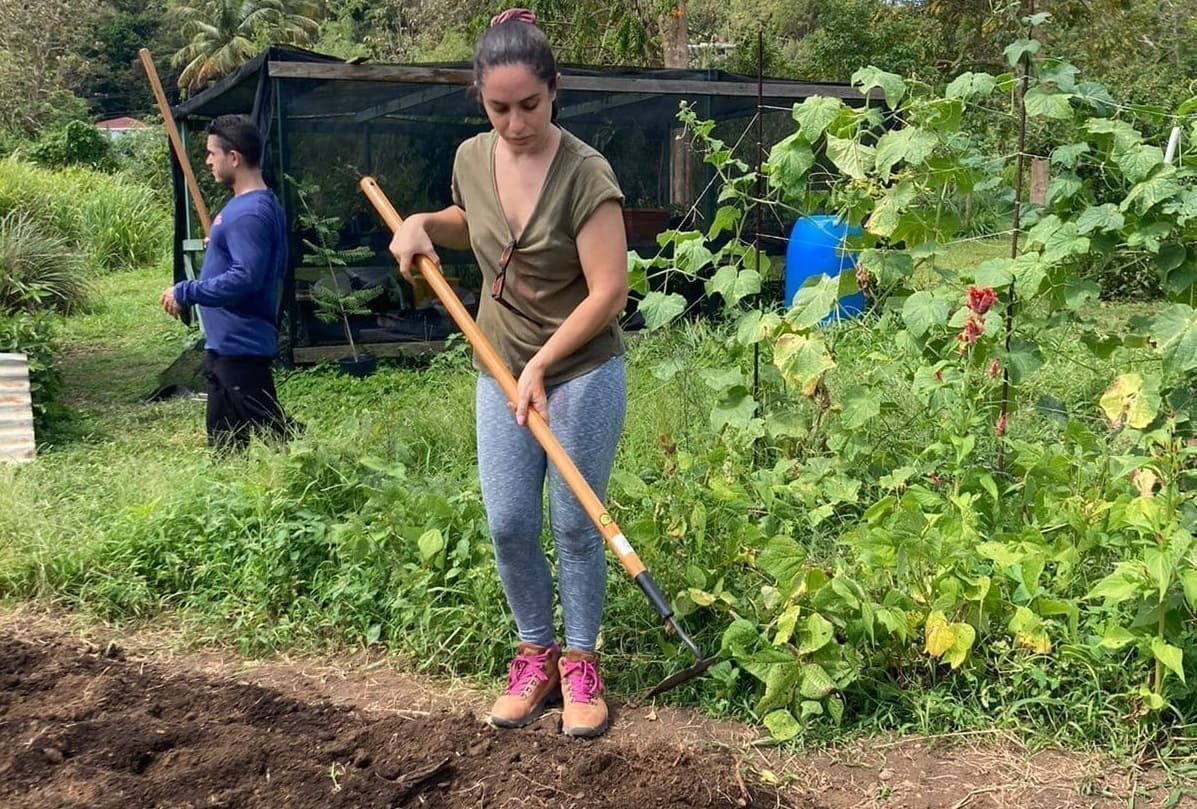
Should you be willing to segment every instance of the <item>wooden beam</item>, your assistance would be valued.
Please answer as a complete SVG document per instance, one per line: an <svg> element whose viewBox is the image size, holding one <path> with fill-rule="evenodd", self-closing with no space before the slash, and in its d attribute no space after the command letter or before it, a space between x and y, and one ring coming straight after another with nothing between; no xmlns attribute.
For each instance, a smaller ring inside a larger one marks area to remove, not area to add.
<svg viewBox="0 0 1197 809"><path fill-rule="evenodd" d="M340 63L314 63L269 61L269 75L274 78L469 85L473 80L471 71L462 69L397 65L351 65ZM754 97L758 94L755 82L735 82L624 76L592 76L562 75L562 88L566 90L603 92L631 92L681 95ZM815 95L861 100L865 98L856 87L836 84L765 82L762 95L767 98L799 99ZM881 99L881 90L875 89L869 93L869 99Z"/></svg>
<svg viewBox="0 0 1197 809"><path fill-rule="evenodd" d="M356 114L352 120L356 123L365 123L379 117L389 115L448 96L462 93L462 88L458 85L452 85L447 87L434 87L409 93L381 104L365 109Z"/></svg>
<svg viewBox="0 0 1197 809"><path fill-rule="evenodd" d="M636 93L613 95L579 104L563 104L558 119L569 119L592 113L638 103L655 99L657 95Z"/></svg>
<svg viewBox="0 0 1197 809"><path fill-rule="evenodd" d="M427 341L414 340L383 343L357 343L359 353L368 353L380 358L411 357L442 352L445 347L445 341L441 340ZM314 363L327 360L334 361L342 357L350 355L350 348L348 344L301 347L293 347L292 352L293 361L302 364Z"/></svg>

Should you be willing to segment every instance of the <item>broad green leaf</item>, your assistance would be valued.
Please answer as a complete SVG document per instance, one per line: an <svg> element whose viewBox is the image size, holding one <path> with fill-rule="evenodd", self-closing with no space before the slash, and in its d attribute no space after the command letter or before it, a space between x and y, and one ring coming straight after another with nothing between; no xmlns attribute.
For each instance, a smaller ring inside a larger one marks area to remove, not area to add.
<svg viewBox="0 0 1197 809"><path fill-rule="evenodd" d="M763 721L771 736L775 741L782 742L791 740L801 733L802 726L789 710L781 709L770 712L765 716Z"/></svg>
<svg viewBox="0 0 1197 809"><path fill-rule="evenodd" d="M1116 649L1120 649L1137 640L1136 636L1126 629L1119 626L1112 626L1106 631L1098 645L1104 648Z"/></svg>
<svg viewBox="0 0 1197 809"><path fill-rule="evenodd" d="M805 699L816 700L822 699L836 690L836 685L823 667L813 662L802 666L801 682L799 688L799 692Z"/></svg>
<svg viewBox="0 0 1197 809"><path fill-rule="evenodd" d="M964 72L955 78L946 88L945 95L949 98L958 98L966 100L981 96L987 96L992 93L996 86L996 81L994 77L987 73Z"/></svg>
<svg viewBox="0 0 1197 809"><path fill-rule="evenodd" d="M1011 338L1009 350L1006 354L1005 360L1009 369L1011 382L1016 385L1021 385L1043 366L1043 358L1041 349L1036 343L1020 338Z"/></svg>
<svg viewBox="0 0 1197 809"><path fill-rule="evenodd" d="M862 386L855 386L844 393L841 404L844 426L850 429L858 429L866 426L881 414L881 397L879 392L873 388Z"/></svg>
<svg viewBox="0 0 1197 809"><path fill-rule="evenodd" d="M1146 179L1156 167L1163 163L1163 152L1158 146L1141 144L1129 149L1114 152L1114 160L1128 180L1133 183Z"/></svg>
<svg viewBox="0 0 1197 809"><path fill-rule="evenodd" d="M829 158L838 169L851 178L862 180L867 178L868 172L875 166L875 151L873 147L864 145L856 140L841 138L828 134L827 139L827 154Z"/></svg>
<svg viewBox="0 0 1197 809"><path fill-rule="evenodd" d="M756 270L746 269L740 269L732 265L724 265L705 283L705 288L708 294L719 294L728 305L735 305L745 297L759 293L761 289L761 276Z"/></svg>
<svg viewBox="0 0 1197 809"><path fill-rule="evenodd" d="M1178 575L1181 582L1185 598L1191 610L1197 612L1197 569L1190 568L1180 571Z"/></svg>
<svg viewBox="0 0 1197 809"><path fill-rule="evenodd" d="M1024 253L1014 260L1010 267L1015 279L1013 288L1020 299L1025 300L1032 298L1038 295L1047 277L1047 269L1041 256L1035 253Z"/></svg>
<svg viewBox="0 0 1197 809"><path fill-rule="evenodd" d="M1151 336L1167 361L1182 372L1188 372L1197 367L1197 311L1185 304L1174 304L1156 315L1151 322Z"/></svg>
<svg viewBox="0 0 1197 809"><path fill-rule="evenodd" d="M1157 386L1137 373L1125 373L1116 378L1100 399L1100 406L1111 423L1117 425L1123 422L1135 429L1144 429L1149 425L1159 411L1161 404Z"/></svg>
<svg viewBox="0 0 1197 809"><path fill-rule="evenodd" d="M876 147L876 166L884 181L888 177L892 168L900 162L904 162L910 165L919 165L928 158L939 141L936 135L916 127L905 127L900 129L887 131L878 141Z"/></svg>
<svg viewBox="0 0 1197 809"><path fill-rule="evenodd" d="M1067 309L1074 311L1080 308L1088 301L1096 300L1100 293L1100 286L1094 281L1086 279L1070 278L1064 284L1064 302Z"/></svg>
<svg viewBox="0 0 1197 809"><path fill-rule="evenodd" d="M417 541L417 545L423 561L428 562L441 553L445 546L445 541L441 532L439 529L430 529L422 534Z"/></svg>
<svg viewBox="0 0 1197 809"><path fill-rule="evenodd" d="M1085 596L1085 600L1103 600L1106 606L1111 606L1139 596L1142 590L1139 581L1129 577L1128 572L1120 565L1116 570L1099 581Z"/></svg>
<svg viewBox="0 0 1197 809"><path fill-rule="evenodd" d="M1067 120L1073 117L1073 111L1069 101L1071 95L1057 91L1045 89L1044 87L1033 87L1024 95L1027 117L1044 117L1057 120Z"/></svg>
<svg viewBox="0 0 1197 809"><path fill-rule="evenodd" d="M700 271L712 262L713 255L700 238L680 242L675 246L674 255L674 261L677 267L693 275L697 275Z"/></svg>
<svg viewBox="0 0 1197 809"><path fill-rule="evenodd" d="M812 654L825 646L832 641L834 634L834 628L828 620L817 612L808 616L806 620L799 625L797 640L799 655L805 655Z"/></svg>
<svg viewBox="0 0 1197 809"><path fill-rule="evenodd" d="M733 621L723 633L721 641L721 655L730 657L736 661L740 661L750 656L761 640L760 634L755 624L748 620L740 618Z"/></svg>
<svg viewBox="0 0 1197 809"><path fill-rule="evenodd" d="M885 250L871 250L862 251L858 258L858 264L866 268L877 277L882 286L893 286L910 277L914 271L914 260L908 251L895 249Z"/></svg>
<svg viewBox="0 0 1197 809"><path fill-rule="evenodd" d="M737 342L741 345L753 345L774 335L783 322L780 316L774 312L754 309L745 313L740 319L737 326Z"/></svg>
<svg viewBox="0 0 1197 809"><path fill-rule="evenodd" d="M1158 171L1152 176L1136 184L1119 206L1120 210L1126 212L1133 205L1140 214L1145 213L1157 205L1181 192L1182 186L1174 180L1175 170L1172 166L1165 165L1163 169Z"/></svg>
<svg viewBox="0 0 1197 809"><path fill-rule="evenodd" d="M1081 178L1070 172L1052 177L1045 198L1045 204L1050 207L1056 206L1072 198L1082 189L1083 185Z"/></svg>
<svg viewBox="0 0 1197 809"><path fill-rule="evenodd" d="M1151 640L1151 649L1153 657L1179 678L1183 684L1186 680L1183 665L1183 656L1180 649L1167 643L1161 638L1157 636Z"/></svg>
<svg viewBox="0 0 1197 809"><path fill-rule="evenodd" d="M823 275L814 282L802 286L795 295L791 308L785 314L785 320L798 329L810 329L822 321L836 305L838 297L838 279Z"/></svg>
<svg viewBox="0 0 1197 809"><path fill-rule="evenodd" d="M1056 147L1052 152L1050 158L1051 165L1059 165L1068 168L1074 168L1080 157L1090 152L1090 147L1088 143L1084 142L1080 142Z"/></svg>
<svg viewBox="0 0 1197 809"><path fill-rule="evenodd" d="M795 688L801 679L802 667L795 663L790 665L780 665L772 667L765 682L765 692L756 705L756 710L758 714L767 712L787 705L792 701Z"/></svg>
<svg viewBox="0 0 1197 809"><path fill-rule="evenodd" d="M802 571L807 554L804 548L791 538L783 536L776 536L769 540L756 557L755 566L773 579L787 597L795 579Z"/></svg>
<svg viewBox="0 0 1197 809"><path fill-rule="evenodd" d="M725 394L713 407L710 418L712 430L717 433L727 426L731 426L738 429L746 429L756 412L757 403L747 388L737 386L730 389Z"/></svg>
<svg viewBox="0 0 1197 809"><path fill-rule="evenodd" d="M646 293L639 304L638 311L644 316L646 329L651 331L667 325L683 313L686 307L686 300L682 295L674 293L667 294L655 291Z"/></svg>
<svg viewBox="0 0 1197 809"><path fill-rule="evenodd" d="M798 334L781 335L774 346L773 361L787 384L800 389L803 395L809 397L813 395L817 385L827 371L835 367L835 363L822 339L818 337Z"/></svg>
<svg viewBox="0 0 1197 809"><path fill-rule="evenodd" d="M1009 45L1002 51L1005 56L1008 64L1012 67L1016 67L1024 56L1032 57L1040 50L1041 44L1038 40L1034 39L1020 38Z"/></svg>
<svg viewBox="0 0 1197 809"><path fill-rule="evenodd" d="M903 181L888 190L875 206L866 223L866 227L869 232L882 237L890 237L900 225L902 212L915 198L917 192L915 187L912 183Z"/></svg>
<svg viewBox="0 0 1197 809"><path fill-rule="evenodd" d="M734 230L743 215L742 209L735 206L720 206L717 210L707 234L707 239L713 239L725 231ZM769 160L772 161L772 155Z"/></svg>
<svg viewBox="0 0 1197 809"><path fill-rule="evenodd" d="M976 267L973 274L974 284L979 287L987 287L995 289L1000 289L1009 285L1013 282L1014 278L1012 270L1013 260L1008 258L995 258L983 262Z"/></svg>
<svg viewBox="0 0 1197 809"><path fill-rule="evenodd" d="M898 75L884 71L872 65L856 70L851 79L851 84L859 86L862 93L867 95L873 88L880 88L883 92L887 106L891 109L895 109L906 92L906 82Z"/></svg>
<svg viewBox="0 0 1197 809"><path fill-rule="evenodd" d="M768 171L769 181L772 186L780 189L791 197L801 197L805 190L807 173L816 160L809 142L802 133L794 133L773 146L768 157Z"/></svg>
<svg viewBox="0 0 1197 809"><path fill-rule="evenodd" d="M1075 79L1079 68L1067 62L1055 61L1043 64L1038 71L1037 78L1041 85L1051 85L1063 92L1071 94L1077 88Z"/></svg>
<svg viewBox="0 0 1197 809"><path fill-rule="evenodd" d="M779 615L776 622L777 626L773 641L774 646L781 646L789 643L791 639L801 612L801 608L797 604L792 604L780 615Z"/></svg>
<svg viewBox="0 0 1197 809"><path fill-rule="evenodd" d="M832 694L825 701L827 711L833 722L837 725L842 724L844 708L844 702L839 696Z"/></svg>
<svg viewBox="0 0 1197 809"><path fill-rule="evenodd" d="M1090 118L1085 122L1084 127L1089 133L1097 135L1110 135L1113 140L1114 150L1127 150L1142 142L1142 134L1128 123L1122 120L1107 118Z"/></svg>
<svg viewBox="0 0 1197 809"><path fill-rule="evenodd" d="M911 334L917 337L922 337L934 326L941 325L947 322L951 304L945 299L937 298L925 290L920 290L907 298L903 305L902 312L902 318Z"/></svg>
<svg viewBox="0 0 1197 809"><path fill-rule="evenodd" d="M1087 234L1096 230L1104 232L1118 230L1124 226L1125 218L1114 203L1105 203L1098 206L1091 206L1085 209L1076 220L1078 233Z"/></svg>
<svg viewBox="0 0 1197 809"><path fill-rule="evenodd" d="M813 143L838 116L843 108L843 104L840 99L821 96L810 96L803 101L795 104L792 115L795 121L799 123L801 133L809 143Z"/></svg>
<svg viewBox="0 0 1197 809"><path fill-rule="evenodd" d="M1043 257L1045 261L1055 262L1071 256L1078 255L1088 252L1090 245L1089 237L1079 235L1077 223L1069 221L1063 223L1052 231L1043 242Z"/></svg>

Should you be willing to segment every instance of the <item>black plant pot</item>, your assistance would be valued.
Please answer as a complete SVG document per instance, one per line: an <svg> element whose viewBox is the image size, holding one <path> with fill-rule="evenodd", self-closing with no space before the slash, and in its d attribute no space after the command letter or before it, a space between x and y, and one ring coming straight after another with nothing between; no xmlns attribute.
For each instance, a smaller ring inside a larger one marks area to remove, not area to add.
<svg viewBox="0 0 1197 809"><path fill-rule="evenodd" d="M356 360L351 356L343 357L338 360L338 364L341 372L348 375L360 378L364 378L372 373L376 370L377 360L375 356L368 354L359 354Z"/></svg>

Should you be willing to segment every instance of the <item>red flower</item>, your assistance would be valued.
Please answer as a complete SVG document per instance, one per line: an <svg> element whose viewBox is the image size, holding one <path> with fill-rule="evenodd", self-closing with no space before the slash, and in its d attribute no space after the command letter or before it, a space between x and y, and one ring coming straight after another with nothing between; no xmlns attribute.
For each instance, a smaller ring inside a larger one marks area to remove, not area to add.
<svg viewBox="0 0 1197 809"><path fill-rule="evenodd" d="M991 363L988 370L988 376L991 380L996 378L1000 369L1000 363L998 359L994 358Z"/></svg>
<svg viewBox="0 0 1197 809"><path fill-rule="evenodd" d="M975 343L977 339L984 331L984 323L978 318L974 317L970 317L966 323L963 330L957 335L957 340L962 343L962 350L965 345L971 345Z"/></svg>
<svg viewBox="0 0 1197 809"><path fill-rule="evenodd" d="M992 288L980 288L973 286L969 286L968 295L967 307L978 315L984 315L997 300L997 296L995 292Z"/></svg>
<svg viewBox="0 0 1197 809"><path fill-rule="evenodd" d="M1006 430L1007 425L1008 415L1006 412L1002 412L999 417L995 426L995 434L999 437L1003 436Z"/></svg>

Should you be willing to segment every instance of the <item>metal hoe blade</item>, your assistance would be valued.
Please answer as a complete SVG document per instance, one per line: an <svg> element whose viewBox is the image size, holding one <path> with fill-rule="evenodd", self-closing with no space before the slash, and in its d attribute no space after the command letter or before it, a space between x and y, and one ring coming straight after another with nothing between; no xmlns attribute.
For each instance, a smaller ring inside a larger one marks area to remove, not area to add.
<svg viewBox="0 0 1197 809"><path fill-rule="evenodd" d="M646 694L650 698L658 695L700 676L707 671L716 660L714 656L705 658L696 644L685 632L675 618L669 616L666 620L666 630L674 632L694 656L697 662L692 665L673 674L663 680Z"/></svg>

